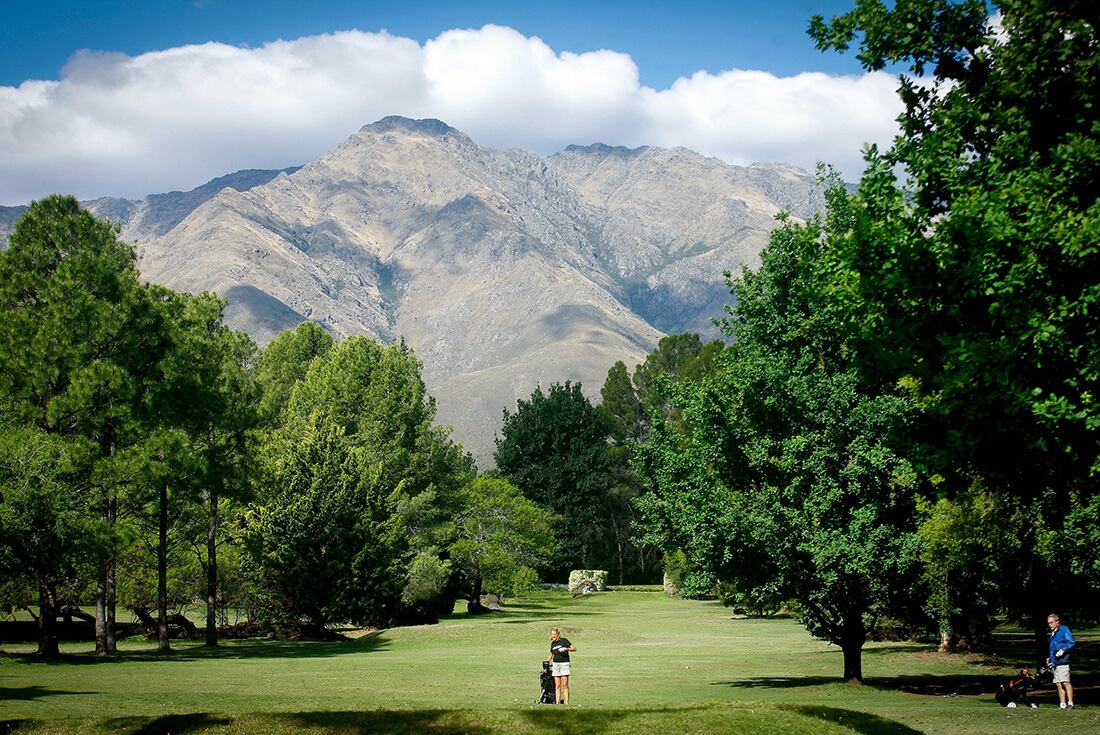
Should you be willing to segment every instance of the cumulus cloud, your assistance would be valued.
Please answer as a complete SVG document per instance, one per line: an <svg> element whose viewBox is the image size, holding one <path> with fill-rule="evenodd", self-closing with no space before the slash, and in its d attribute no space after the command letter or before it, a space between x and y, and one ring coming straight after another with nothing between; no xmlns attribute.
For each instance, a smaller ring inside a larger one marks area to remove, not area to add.
<svg viewBox="0 0 1100 735"><path fill-rule="evenodd" d="M781 160L811 169L820 159L838 166L850 179L859 176L862 145L890 141L900 107L891 75L833 76L812 72L783 78L761 71L698 72L661 91L640 85L637 66L627 54L605 50L586 53L557 52L537 37L527 37L512 29L491 25L475 30L450 30L423 44L390 34L347 31L243 48L217 43L184 46L135 56L83 51L72 57L58 80L25 82L17 87L0 87L0 203L15 204L59 190L86 198L103 195L138 197L148 193L196 186L211 178L240 168L277 168L313 160L365 124L390 114L440 118L488 147L518 147L547 155L571 143L683 146L738 164Z"/></svg>

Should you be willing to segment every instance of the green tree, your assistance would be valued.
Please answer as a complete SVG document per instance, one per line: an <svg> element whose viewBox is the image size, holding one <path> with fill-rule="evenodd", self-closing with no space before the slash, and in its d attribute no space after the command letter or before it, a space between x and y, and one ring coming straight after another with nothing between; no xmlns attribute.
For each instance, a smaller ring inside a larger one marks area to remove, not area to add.
<svg viewBox="0 0 1100 735"><path fill-rule="evenodd" d="M723 348L722 342L717 340L704 344L697 333L684 333L664 336L657 346L634 371L633 382L647 422L657 413L669 417L673 409L668 404L659 384L662 379L676 383L686 380L698 381L715 369L715 361Z"/></svg>
<svg viewBox="0 0 1100 735"><path fill-rule="evenodd" d="M599 567L609 561L604 532L607 489L606 475L608 467L607 440L610 431L606 417L594 408L577 383L552 384L546 394L538 386L528 400L519 400L515 414L505 409L501 436L496 439L495 462L500 474L530 498L563 519L556 529L560 552L549 565L549 572L559 577L575 566L587 568Z"/></svg>
<svg viewBox="0 0 1100 735"><path fill-rule="evenodd" d="M206 577L206 645L217 646L218 546L225 541L220 522L223 511L234 510L251 495L250 472L252 461L248 439L250 431L258 425L260 392L249 366L257 351L254 343L245 333L231 329L222 322L226 301L206 292L198 296L178 295L171 323L172 347L162 367L161 417L179 427L186 435L186 445L181 449L189 455L194 472L176 474L179 489L205 511L191 514L188 534L201 533L205 543L195 548ZM165 617L165 604L160 604L161 617Z"/></svg>
<svg viewBox="0 0 1100 735"><path fill-rule="evenodd" d="M117 240L115 228L84 211L73 197L51 196L33 203L14 228L8 249L0 254L0 400L10 425L33 427L72 442L82 464L79 481L68 490L82 494L90 511L99 515L110 529L116 525L121 484L115 472L114 456L142 440L148 419L143 394L168 346L161 311L147 288L139 283L132 248ZM115 566L114 552L107 550L99 562L96 598L97 651L104 655L114 651Z"/></svg>
<svg viewBox="0 0 1100 735"><path fill-rule="evenodd" d="M372 464L381 464L383 482L393 489L401 482L409 495L432 489L450 492L464 483L473 466L471 458L449 438L449 430L433 425L436 411L434 399L428 394L421 375L422 365L405 343L385 347L365 337L353 337L338 344L329 354L315 361L293 391L288 410L291 420L306 420L313 412L341 427L356 445L363 448Z"/></svg>
<svg viewBox="0 0 1100 735"><path fill-rule="evenodd" d="M1032 559L1021 572L1029 579L1038 654L1043 644L1045 608L1052 596L1081 599L1097 578L1074 580L1067 572L1095 570L1097 555L1089 533L1100 521L1096 479L1100 469L1100 418L1096 400L1100 370L1100 290L1095 275L1100 269L1100 221L1096 183L1100 170L1100 71L1095 3L1004 0L997 3L1003 31L989 28L987 4L979 1L900 0L889 7L876 0L860 0L852 11L828 21L815 17L809 31L820 48L844 51L854 44L865 68L880 69L889 64L907 69L898 89L904 105L900 135L888 151L871 150L859 193L867 214L847 237L844 260L854 272L854 293L863 303L864 371L889 378L904 377L922 402L922 420L913 433L928 475L943 475L942 494L961 492L973 484L1032 503ZM892 172L904 169L907 178L898 184Z"/></svg>
<svg viewBox="0 0 1100 735"><path fill-rule="evenodd" d="M357 446L343 428L315 413L306 421L292 423L277 432L265 447L262 459L262 501L248 512L245 529L245 545L258 570L264 602L264 618L278 627L328 637L325 626L334 621L365 625L389 625L397 616L405 575L401 545L392 523L388 499L392 489L384 486L379 465L370 463L366 449Z"/></svg>
<svg viewBox="0 0 1100 735"><path fill-rule="evenodd" d="M135 519L144 527L150 525L155 529L157 631L159 650L169 650L169 559L173 546L183 549L193 546L177 536L201 534L206 542L198 557L206 573L207 644L216 645L217 548L221 501L243 500L248 492L246 435L256 422L257 391L246 365L256 349L248 337L221 324L225 302L212 294L189 295L152 287L162 312L169 345L155 372L155 378L141 391L146 418L143 440L117 455L116 468L130 485Z"/></svg>
<svg viewBox="0 0 1100 735"><path fill-rule="evenodd" d="M606 415L610 423L612 444L608 449L608 485L606 516L609 526L609 539L614 545L614 557L619 581L651 582L660 580L662 557L661 550L638 544L636 537L639 520L633 501L642 493L641 482L632 468L633 444L648 437L654 415L672 419L676 412L668 400L664 386L685 381L697 381L716 370L716 362L723 348L722 342L714 341L704 344L697 333L667 335L635 370L632 378L621 360L610 369L601 392L600 412ZM709 587L696 591L702 595L709 591Z"/></svg>
<svg viewBox="0 0 1100 735"><path fill-rule="evenodd" d="M341 543L365 543L362 566L354 569L348 547L327 561L331 573L351 580L374 574L373 589L362 589L354 600L349 588L339 608L359 611L387 623L408 617L431 618L442 604L428 593L446 594L450 586L433 583L445 567L438 555L451 539L444 528L454 520L455 494L473 473L472 459L450 440L448 429L433 425L436 406L423 385L420 363L405 345L385 346L357 336L340 343L323 356L314 359L305 376L293 386L283 426L264 442L264 456L276 458L286 451L286 444L308 427L313 431L340 431L340 439L326 439L323 447L333 468L350 462L370 481L365 488L351 489L350 479L340 479L348 487L331 496L316 493L309 502L335 504L313 510L333 513L362 497L371 498L371 519L365 530L341 539ZM259 490L259 506L266 515L253 518L281 518L280 513L314 512L286 488L289 481L300 487L306 482L282 471L269 474ZM265 576L271 563L290 564L281 550L278 555L257 552L260 547L252 543L253 555ZM317 605L307 615L313 622L329 619ZM303 583L297 588L309 597L316 597L309 584ZM262 537L278 526L266 524ZM374 570L367 569L368 562L380 565Z"/></svg>
<svg viewBox="0 0 1100 735"><path fill-rule="evenodd" d="M60 656L56 626L60 605L59 588L72 583L98 554L102 538L98 520L90 514L79 492L74 492L74 476L70 445L59 437L31 428L0 431L0 577L6 581L0 586L0 604L6 607L30 607L32 599L38 606L37 622L39 633L37 654L47 659Z"/></svg>
<svg viewBox="0 0 1100 735"><path fill-rule="evenodd" d="M622 360L611 367L601 391L600 409L611 422L611 435L616 444L645 440L654 415L659 414L667 418L671 416L673 409L661 387L662 380L676 383L686 380L697 382L716 369L718 357L725 347L720 340L704 343L696 332L664 336L643 362L636 366L632 378Z"/></svg>
<svg viewBox="0 0 1100 735"><path fill-rule="evenodd" d="M1006 600L1018 599L1025 593L1027 580L1020 572L1027 569L1028 534L1034 531L1028 507L1012 497L972 488L956 495L922 503L923 519L920 529L923 575L929 590L926 609L939 626L941 650L974 650L988 647L998 615L1006 608Z"/></svg>
<svg viewBox="0 0 1100 735"><path fill-rule="evenodd" d="M152 427L142 441L116 456L115 477L125 480L130 488L123 505L138 535L153 538L150 543L138 545L144 549L150 549L155 556L155 601L158 650L170 650L168 613L169 597L169 560L173 532L179 519L196 500L193 491L195 477L200 471L198 458L191 452L186 432L177 427Z"/></svg>
<svg viewBox="0 0 1100 735"><path fill-rule="evenodd" d="M610 425L610 435L616 444L624 444L629 441L637 441L643 439L649 424L643 407L626 366L622 361L617 361L610 369L601 390L601 401L599 409L607 418Z"/></svg>
<svg viewBox="0 0 1100 735"><path fill-rule="evenodd" d="M327 355L332 348L333 340L330 334L314 322L301 322L293 331L285 331L276 336L259 354L255 361L255 379L263 391L258 410L262 422L268 426L276 426L280 424L285 413L295 384L303 378L315 359Z"/></svg>
<svg viewBox="0 0 1100 735"><path fill-rule="evenodd" d="M528 584L538 579L533 568L542 564L552 555L554 546L554 518L550 512L524 497L517 487L498 477L481 476L466 484L459 492L459 510L455 518L456 539L449 547L450 556L469 582L468 612L474 613L485 612L480 600L483 591L502 595L516 593L517 581Z"/></svg>
<svg viewBox="0 0 1100 735"><path fill-rule="evenodd" d="M797 602L808 630L842 648L845 680L862 680L861 648L879 618L910 593L918 577L914 471L891 443L912 412L911 399L888 388L864 382L854 355L849 314L837 301L835 290L846 281L837 271L836 246L860 214L839 184L833 184L828 191L829 219L800 225L788 221L776 231L762 254L762 266L732 282L736 303L724 328L735 343L719 371L700 384L685 382L671 396L682 413L679 422L658 421L648 442L639 448L638 469L651 491L640 501L657 538L668 548L682 548L691 568L708 571L746 591L760 591Z"/></svg>

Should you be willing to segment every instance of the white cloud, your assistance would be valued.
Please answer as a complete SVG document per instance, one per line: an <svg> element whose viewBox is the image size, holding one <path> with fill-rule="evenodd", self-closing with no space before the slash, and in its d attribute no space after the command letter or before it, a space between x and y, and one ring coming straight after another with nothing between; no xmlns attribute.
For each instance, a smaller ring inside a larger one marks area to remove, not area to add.
<svg viewBox="0 0 1100 735"><path fill-rule="evenodd" d="M519 147L545 154L571 143L683 146L736 163L784 161L811 169L819 159L835 164L852 180L861 170L861 148L865 142L887 143L893 136L900 107L894 77L880 73L840 78L812 72L783 78L761 71L699 72L660 91L640 85L637 67L627 54L604 50L580 54L556 52L539 39L491 24L477 30L450 30L424 44L387 34L351 31L272 42L251 50L212 42L132 56L82 51L72 58L58 81L27 81L17 87L0 87L0 203L15 204L59 190L87 197L110 195L134 197L171 189L186 189L239 168L276 168L312 160L367 123L390 114L439 118L467 133L480 144L495 147Z"/></svg>

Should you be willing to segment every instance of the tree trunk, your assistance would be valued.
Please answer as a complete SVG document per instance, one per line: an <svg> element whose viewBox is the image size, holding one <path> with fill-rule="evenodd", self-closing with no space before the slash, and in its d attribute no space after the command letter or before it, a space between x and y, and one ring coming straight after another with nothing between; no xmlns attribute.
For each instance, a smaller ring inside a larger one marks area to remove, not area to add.
<svg viewBox="0 0 1100 735"><path fill-rule="evenodd" d="M862 672L861 653L862 647L866 640L866 631L864 627L861 614L856 613L847 618L842 625L842 638L840 642L843 653L844 665L844 681L861 684L863 680Z"/></svg>
<svg viewBox="0 0 1100 735"><path fill-rule="evenodd" d="M940 642L937 650L941 653L955 651L958 646L958 636L954 633L949 626L945 624L941 624L940 629Z"/></svg>
<svg viewBox="0 0 1100 735"><path fill-rule="evenodd" d="M209 497L209 509L207 543L207 601L205 642L206 646L214 647L218 645L218 636L216 615L217 595L217 553L216 536L218 520L218 497L212 490Z"/></svg>
<svg viewBox="0 0 1100 735"><path fill-rule="evenodd" d="M158 573L157 594L158 614L157 621L158 643L158 650L163 651L170 650L168 630L167 597L167 544L168 522L168 489L166 485L162 485L160 491L158 519Z"/></svg>
<svg viewBox="0 0 1100 735"><path fill-rule="evenodd" d="M858 642L847 642L842 647L844 659L844 680L853 683L862 683L861 653L862 645L862 641Z"/></svg>
<svg viewBox="0 0 1100 735"><path fill-rule="evenodd" d="M1046 623L1046 617L1047 613L1037 605L1032 609L1031 620L1034 637L1034 648L1035 654L1036 670L1041 669L1045 664L1049 656L1049 644L1050 636L1049 629Z"/></svg>
<svg viewBox="0 0 1100 735"><path fill-rule="evenodd" d="M117 559L113 553L106 563L106 579L105 602L106 609L105 632L106 651L110 654L117 654L116 623L117 589ZM113 529L117 521L118 500L114 493L109 493L107 511L107 517L109 525Z"/></svg>
<svg viewBox="0 0 1100 735"><path fill-rule="evenodd" d="M1028 576L1028 599L1031 600L1030 621L1033 633L1033 648L1036 671L1044 666L1049 654L1049 642L1050 634L1046 622L1046 617L1049 611L1045 609L1043 601L1050 598L1046 583L1048 570L1046 570L1037 552L1032 551L1031 556L1031 570Z"/></svg>
<svg viewBox="0 0 1100 735"><path fill-rule="evenodd" d="M39 638L37 653L41 657L54 660L60 656L59 645L56 630L56 621L57 613L56 594L49 586L43 585L39 592L39 604L40 610L38 618Z"/></svg>
<svg viewBox="0 0 1100 735"><path fill-rule="evenodd" d="M106 656L110 654L107 631L108 627L107 616L107 587L109 560L104 559L100 566L96 592L96 621L95 625L96 635L95 653L100 656Z"/></svg>
<svg viewBox="0 0 1100 735"><path fill-rule="evenodd" d="M117 601L117 559L113 557L108 560L106 598L106 643L107 651L111 654L117 653L116 623Z"/></svg>
<svg viewBox="0 0 1100 735"><path fill-rule="evenodd" d="M467 614L481 614L487 612L487 608L482 605L480 600L483 588L483 581L479 573L474 577L473 586L470 598L468 599Z"/></svg>
<svg viewBox="0 0 1100 735"><path fill-rule="evenodd" d="M71 624L75 618L84 622L94 624L96 620L95 616L85 612L78 607L71 605L66 605L60 610L65 624Z"/></svg>
<svg viewBox="0 0 1100 735"><path fill-rule="evenodd" d="M616 546L616 555L618 567L618 584L625 584L624 573L624 568L623 539L614 509L609 514L611 520Z"/></svg>

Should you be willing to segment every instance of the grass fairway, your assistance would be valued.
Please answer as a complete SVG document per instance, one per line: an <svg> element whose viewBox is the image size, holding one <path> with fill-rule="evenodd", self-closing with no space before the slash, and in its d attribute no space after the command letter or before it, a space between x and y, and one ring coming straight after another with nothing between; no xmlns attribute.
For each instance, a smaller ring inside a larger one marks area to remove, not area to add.
<svg viewBox="0 0 1100 735"><path fill-rule="evenodd" d="M88 644L69 645L62 663L39 663L7 645L0 667L0 731L48 733L335 732L368 733L782 733L852 733L894 735L921 733L1100 733L1100 705L1089 682L1089 636L1082 636L1075 670L1080 708L1068 713L1051 705L1053 690L1042 691L1039 710L1003 709L993 702L992 691L1013 669L910 644L870 644L864 653L864 687L836 681L842 667L840 650L809 638L795 620L735 620L718 603L677 600L653 593L611 592L575 599L554 591L530 597L508 611L476 619L457 614L438 625L392 629L342 643L234 641L213 652L181 642L172 654L155 654L146 641L127 643L118 660L101 661L86 653ZM534 706L549 627L557 625L575 645L572 707ZM1026 664L1026 646L1005 640L1011 664Z"/></svg>

